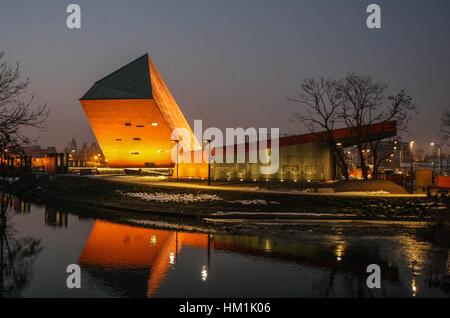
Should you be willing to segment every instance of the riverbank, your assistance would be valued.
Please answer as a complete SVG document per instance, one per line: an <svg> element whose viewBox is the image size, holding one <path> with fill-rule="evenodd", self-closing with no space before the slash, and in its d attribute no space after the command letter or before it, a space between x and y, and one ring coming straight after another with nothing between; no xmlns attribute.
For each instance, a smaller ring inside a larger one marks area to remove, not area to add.
<svg viewBox="0 0 450 318"><path fill-rule="evenodd" d="M148 215L179 216L196 219L223 220L257 219L262 220L381 220L404 221L429 221L446 208L445 204L424 197L398 196L369 196L303 195L295 195L283 193L258 191L234 191L230 189L195 187L168 186L164 183L153 183L149 184L133 183L101 178L62 175L58 176L44 176L30 180L20 180L8 186L11 191L28 193L45 202L63 203L100 209L120 211Z"/></svg>
<svg viewBox="0 0 450 318"><path fill-rule="evenodd" d="M327 196L350 197L396 197L411 198L426 197L425 193L415 194L410 194L406 192L404 188L389 181L381 180L359 181L320 183L265 182L224 182L216 181L209 187L205 181L200 182L192 180L183 180L177 181L164 178L144 176L118 175L91 176L91 177L117 182L169 188L178 188L217 191L228 191L254 193L279 194L287 195L308 196Z"/></svg>

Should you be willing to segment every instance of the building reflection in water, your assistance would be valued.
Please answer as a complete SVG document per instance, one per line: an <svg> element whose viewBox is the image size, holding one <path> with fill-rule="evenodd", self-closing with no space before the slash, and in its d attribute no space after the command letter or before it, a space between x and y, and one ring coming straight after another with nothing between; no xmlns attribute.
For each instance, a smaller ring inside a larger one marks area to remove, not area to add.
<svg viewBox="0 0 450 318"><path fill-rule="evenodd" d="M393 285L400 280L398 268L379 258L378 251L361 249L354 251L341 239L329 244L319 244L313 241L305 242L276 240L254 236L244 236L177 232L136 227L96 220L79 260L81 266L96 273L100 277L106 273L138 272L143 273L147 280L145 291L147 297L153 297L165 280L169 270L176 268L178 254L186 247L200 248L205 251L205 261L198 270L199 279L207 284L211 279L211 250L223 251L286 262L290 262L324 270L323 288L328 289L322 293L331 297L331 291L337 283L336 275L341 274L349 279L348 289L355 290L352 284L356 281L360 282L360 286L356 290L352 296L364 296L364 291L360 291L367 278L365 270L368 264L375 263L381 265L383 278ZM124 280L124 274L118 274L113 280ZM130 284L124 281L121 288L127 289Z"/></svg>
<svg viewBox="0 0 450 318"><path fill-rule="evenodd" d="M14 212L20 214L30 214L31 208L31 204L28 202L24 200L14 197L12 201Z"/></svg>
<svg viewBox="0 0 450 318"><path fill-rule="evenodd" d="M411 288L411 296L415 297L420 295L419 282L421 279L425 285L425 286L439 288L446 292L450 292L450 253L448 249L434 249L431 243L419 242L410 237L406 236L399 239L402 247L400 252L404 254L404 258L408 260L408 266L410 270Z"/></svg>
<svg viewBox="0 0 450 318"><path fill-rule="evenodd" d="M66 212L61 211L61 210L51 206L46 206L45 209L45 224L56 227L68 227L68 213Z"/></svg>
<svg viewBox="0 0 450 318"><path fill-rule="evenodd" d="M411 296L416 297L419 291L418 288L418 277L420 277L422 273L424 265L427 261L428 257L427 253L431 248L431 244L422 244L422 246L418 246L420 243L410 237L405 236L400 238L403 247L401 251L405 256L408 261L408 266L411 272L410 274L411 284Z"/></svg>
<svg viewBox="0 0 450 318"><path fill-rule="evenodd" d="M100 221L96 221L90 234L79 261L81 266L97 270L102 268L107 270L116 269L148 269L150 274L147 283L147 297L152 297L158 289L160 285L164 280L168 270L176 265L177 256L183 247L187 246L208 249L208 234L187 233L141 228L111 223Z"/></svg>

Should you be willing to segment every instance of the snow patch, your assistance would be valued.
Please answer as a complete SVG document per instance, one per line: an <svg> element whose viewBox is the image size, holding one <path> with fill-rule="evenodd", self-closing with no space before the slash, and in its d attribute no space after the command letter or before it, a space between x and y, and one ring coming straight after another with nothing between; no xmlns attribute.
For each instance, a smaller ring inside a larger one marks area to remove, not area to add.
<svg viewBox="0 0 450 318"><path fill-rule="evenodd" d="M273 201L268 202L265 200L258 199L250 200L242 200L226 201L221 197L217 195L205 194L189 194L185 193L179 194L171 194L159 192L152 193L140 192L135 193L131 192L121 193L123 192L117 191L122 194L122 195L147 201L151 201L163 203L189 203L202 202L223 201L229 203L235 203L243 205L269 205L267 204L279 205L281 202Z"/></svg>
<svg viewBox="0 0 450 318"><path fill-rule="evenodd" d="M164 203L170 202L181 203L192 203L197 202L216 201L220 201L223 199L217 195L203 194L196 194L198 195L191 194L170 194L157 192L155 193L142 193L144 192L133 193L127 192L129 193L124 193L124 195L135 198L141 199L147 201L152 201Z"/></svg>
<svg viewBox="0 0 450 318"><path fill-rule="evenodd" d="M231 203L238 203L244 205L266 205L269 203L266 200L256 199L252 200L242 200L228 201Z"/></svg>
<svg viewBox="0 0 450 318"><path fill-rule="evenodd" d="M336 194L343 195L353 195L351 196L366 195L368 196L373 195L375 196L380 195L388 195L391 193L383 190L378 190L380 191L355 191L343 192L339 192Z"/></svg>

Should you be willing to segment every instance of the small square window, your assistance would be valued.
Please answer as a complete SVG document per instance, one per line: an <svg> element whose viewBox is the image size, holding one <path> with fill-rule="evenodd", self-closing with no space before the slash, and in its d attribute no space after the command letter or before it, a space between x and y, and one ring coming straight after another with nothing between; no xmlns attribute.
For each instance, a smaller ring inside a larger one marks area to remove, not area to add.
<svg viewBox="0 0 450 318"><path fill-rule="evenodd" d="M124 126L132 126L132 124L128 122L124 124L126 125Z"/></svg>

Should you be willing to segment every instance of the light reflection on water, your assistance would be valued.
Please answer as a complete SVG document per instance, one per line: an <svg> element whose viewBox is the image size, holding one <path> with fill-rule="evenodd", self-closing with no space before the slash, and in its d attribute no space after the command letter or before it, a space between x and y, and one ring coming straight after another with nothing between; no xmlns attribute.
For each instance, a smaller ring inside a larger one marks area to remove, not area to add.
<svg viewBox="0 0 450 318"><path fill-rule="evenodd" d="M438 249L407 236L387 237L348 237L342 234L302 239L273 237L269 235L244 235L192 233L140 227L98 219L80 217L49 206L38 206L14 198L8 204L8 213L13 216L1 225L8 228L7 235L1 242L2 256L0 296L52 297L320 297L450 297L450 287L449 250ZM78 290L66 289L66 265L78 263L82 269L82 288ZM366 269L368 264L379 264L382 270L382 289L370 291L366 286ZM18 248L24 242L33 243L33 253L10 257L6 245Z"/></svg>

